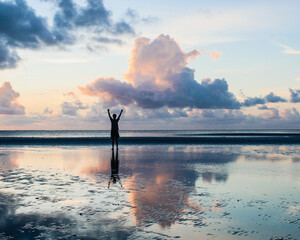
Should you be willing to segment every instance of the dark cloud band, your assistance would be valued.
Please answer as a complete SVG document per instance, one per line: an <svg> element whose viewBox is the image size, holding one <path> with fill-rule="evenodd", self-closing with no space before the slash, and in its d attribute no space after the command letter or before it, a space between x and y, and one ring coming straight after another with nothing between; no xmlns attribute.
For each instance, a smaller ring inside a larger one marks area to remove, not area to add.
<svg viewBox="0 0 300 240"><path fill-rule="evenodd" d="M106 9L102 0L86 0L86 6L80 7L72 0L63 0L55 1L58 5L58 9L54 16L53 22L53 26L49 26L45 18L38 16L34 10L28 6L25 0L15 0L13 1L0 2L0 69L15 67L20 58L14 50L17 48L26 48L35 49L47 46L54 46L64 44L75 44L78 35L78 31L87 31L97 36L89 40L93 41L102 37L102 44L113 43L121 44L121 40L114 38L109 41L107 36L104 36L108 39L103 39L103 35L116 36L127 34L134 35L135 31L131 25L125 21L114 22L111 18L111 12Z"/></svg>

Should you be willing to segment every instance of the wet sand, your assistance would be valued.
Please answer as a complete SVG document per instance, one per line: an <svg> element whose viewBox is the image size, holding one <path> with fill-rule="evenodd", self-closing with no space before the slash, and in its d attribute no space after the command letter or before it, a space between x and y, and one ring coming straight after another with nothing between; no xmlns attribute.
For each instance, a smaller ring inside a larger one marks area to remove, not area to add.
<svg viewBox="0 0 300 240"><path fill-rule="evenodd" d="M122 146L117 155L107 146L66 146L62 147L44 146L20 146L0 147L0 239L172 239L176 238L185 239L300 239L300 149L298 145L211 145L134 145Z"/></svg>

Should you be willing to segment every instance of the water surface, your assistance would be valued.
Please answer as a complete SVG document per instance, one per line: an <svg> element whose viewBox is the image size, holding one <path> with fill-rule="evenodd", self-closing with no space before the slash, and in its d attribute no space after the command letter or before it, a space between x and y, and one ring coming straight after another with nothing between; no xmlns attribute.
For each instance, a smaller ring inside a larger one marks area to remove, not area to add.
<svg viewBox="0 0 300 240"><path fill-rule="evenodd" d="M0 147L0 239L60 239L172 239L176 238L187 239L297 239L300 235L300 158L298 145L253 145L249 146L245 145L131 145L122 147L118 152L118 165L116 161L116 153L112 156L112 150L107 146L67 146L63 147L37 146L24 147L14 146Z"/></svg>

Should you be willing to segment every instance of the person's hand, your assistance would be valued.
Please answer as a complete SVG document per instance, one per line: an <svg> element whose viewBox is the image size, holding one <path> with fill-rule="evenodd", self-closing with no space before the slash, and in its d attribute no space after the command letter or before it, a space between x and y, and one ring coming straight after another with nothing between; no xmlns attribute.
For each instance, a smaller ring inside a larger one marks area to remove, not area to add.
<svg viewBox="0 0 300 240"><path fill-rule="evenodd" d="M107 109L108 113L110 110L111 109Z"/></svg>
<svg viewBox="0 0 300 240"><path fill-rule="evenodd" d="M121 109L121 112L123 112L123 109Z"/></svg>

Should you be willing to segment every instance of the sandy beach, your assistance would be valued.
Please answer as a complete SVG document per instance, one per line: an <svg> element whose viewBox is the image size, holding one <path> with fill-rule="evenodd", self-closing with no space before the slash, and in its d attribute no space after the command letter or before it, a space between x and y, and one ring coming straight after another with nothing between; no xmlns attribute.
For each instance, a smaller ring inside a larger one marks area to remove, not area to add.
<svg viewBox="0 0 300 240"><path fill-rule="evenodd" d="M0 239L6 239L172 239L176 238L185 239L297 239L300 235L300 169L299 146L295 145L211 145L135 145L121 146L117 156L108 146L1 146L0 153Z"/></svg>

